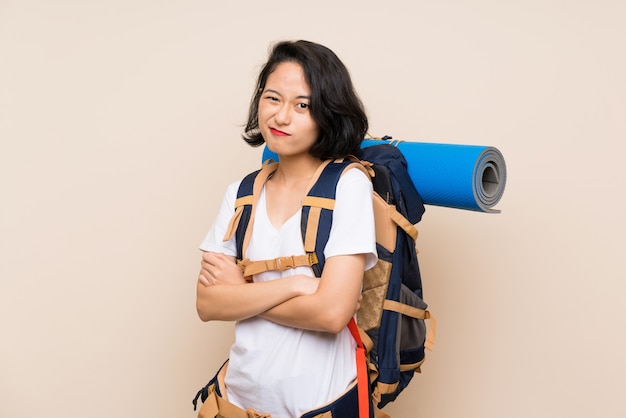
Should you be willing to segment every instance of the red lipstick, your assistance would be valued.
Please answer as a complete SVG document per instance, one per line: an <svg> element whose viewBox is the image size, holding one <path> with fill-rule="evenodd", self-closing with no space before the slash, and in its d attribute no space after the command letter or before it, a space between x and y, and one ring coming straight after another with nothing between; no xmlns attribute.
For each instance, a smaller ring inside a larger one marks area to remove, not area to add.
<svg viewBox="0 0 626 418"><path fill-rule="evenodd" d="M274 128L270 128L271 133L276 136L289 136L289 134Z"/></svg>

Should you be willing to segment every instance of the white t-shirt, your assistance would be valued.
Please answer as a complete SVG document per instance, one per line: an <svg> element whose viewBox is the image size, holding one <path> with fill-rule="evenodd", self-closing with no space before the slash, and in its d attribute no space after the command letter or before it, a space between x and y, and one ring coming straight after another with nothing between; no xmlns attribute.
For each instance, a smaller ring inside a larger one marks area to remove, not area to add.
<svg viewBox="0 0 626 418"><path fill-rule="evenodd" d="M251 408L276 418L299 417L302 413L327 403L342 393L356 377L355 343L348 329L336 334L298 329L277 324L259 317L237 321L235 329L235 342L231 348L225 383L229 401L245 409ZM366 254L366 269L371 268L377 261L372 200L372 184L359 169L351 169L342 176L338 184L331 232L324 252L327 259L335 255ZM301 211L297 212L277 230L270 222L266 212L265 187L260 195L255 215L251 238L246 256L251 260L272 259L277 257L304 254L300 225ZM234 238L226 243L222 240L233 212L239 182L229 185L216 220L200 247L204 250L236 255ZM297 274L314 275L308 266L282 271L269 271L254 276L254 282L260 282Z"/></svg>

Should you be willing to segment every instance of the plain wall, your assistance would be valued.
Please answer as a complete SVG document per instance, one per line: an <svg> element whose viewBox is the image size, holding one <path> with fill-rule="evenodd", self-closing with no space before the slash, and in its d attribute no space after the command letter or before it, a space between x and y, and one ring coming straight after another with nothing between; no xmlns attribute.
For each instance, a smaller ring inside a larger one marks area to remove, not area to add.
<svg viewBox="0 0 626 418"><path fill-rule="evenodd" d="M496 146L504 154L508 170L507 187L497 215L428 206L418 240L427 301L438 318L438 340L422 371L397 402L385 410L395 417L480 418L624 416L626 325L624 257L626 226L623 203L626 186L623 159L626 124L625 4L622 0L398 1L239 2L127 0L88 1L0 0L0 417L195 417L190 401L226 358L233 336L231 323L202 323L195 313L195 285L199 264L198 245L211 224L226 186L259 165L261 150L246 147L240 136L256 74L274 40L303 38L326 44L344 60L370 116L371 134L407 140Z"/></svg>

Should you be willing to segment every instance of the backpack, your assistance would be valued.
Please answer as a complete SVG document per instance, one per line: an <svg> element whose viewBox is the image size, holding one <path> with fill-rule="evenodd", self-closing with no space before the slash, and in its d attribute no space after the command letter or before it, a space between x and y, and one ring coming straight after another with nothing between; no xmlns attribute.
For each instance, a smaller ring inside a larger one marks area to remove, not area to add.
<svg viewBox="0 0 626 418"><path fill-rule="evenodd" d="M425 347L432 351L435 335L435 322L423 300L422 284L415 243L418 231L413 225L420 221L425 209L423 202L408 174L406 161L399 149L389 143L362 148L353 158L324 162L315 175L319 176L303 201L301 223L301 229L306 255L279 258L274 260L250 261L244 257L252 228L248 228L254 217L253 208L265 182L278 165L269 160L264 163L263 168L248 175L243 179L238 191L234 214L224 240L235 237L238 263L249 281L255 273L309 265L317 277L321 276L325 260L323 251L330 234L336 186L342 173L348 169L359 168L372 180L378 263L364 274L361 306L357 314L357 321L352 320L348 326L357 343L357 369L360 417L389 417L379 409L395 400L420 369L425 357ZM430 326L427 333L425 322L430 318Z"/></svg>

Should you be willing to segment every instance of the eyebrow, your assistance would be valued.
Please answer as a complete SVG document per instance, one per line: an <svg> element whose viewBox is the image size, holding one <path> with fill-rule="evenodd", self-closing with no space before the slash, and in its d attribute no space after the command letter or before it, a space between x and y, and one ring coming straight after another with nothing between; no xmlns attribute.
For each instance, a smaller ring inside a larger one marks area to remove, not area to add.
<svg viewBox="0 0 626 418"><path fill-rule="evenodd" d="M273 89L267 89L263 91L263 93L267 93L269 92L273 93L282 97L282 94L279 92ZM301 95L299 96L297 96L296 99L302 99L311 100L311 96Z"/></svg>

